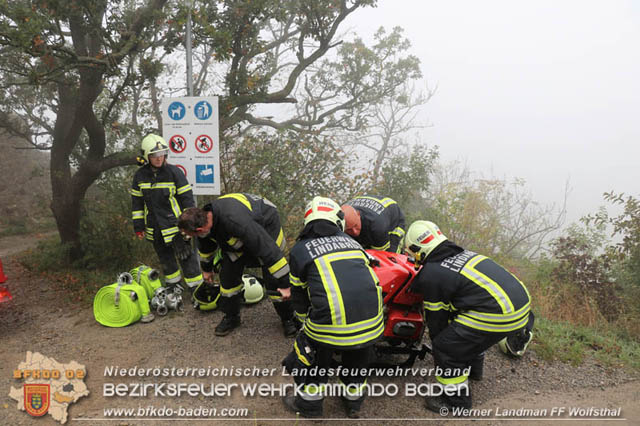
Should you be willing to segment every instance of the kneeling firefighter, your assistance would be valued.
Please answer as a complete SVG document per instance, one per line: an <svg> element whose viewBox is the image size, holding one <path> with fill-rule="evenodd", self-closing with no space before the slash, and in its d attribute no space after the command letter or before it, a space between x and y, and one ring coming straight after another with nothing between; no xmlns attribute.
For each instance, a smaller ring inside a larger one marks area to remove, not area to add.
<svg viewBox="0 0 640 426"><path fill-rule="evenodd" d="M284 396L284 402L287 407L305 417L321 417L323 413L323 400L328 380L326 369L331 367L334 352L341 354L342 367L348 371L339 376L342 393L341 397L348 416L355 419L365 397L366 371L369 365L370 351L375 341L383 332L382 296L377 277L369 264L369 260L361 246L344 232L344 215L337 203L328 198L316 197L305 207L304 228L290 254L290 279L292 286L292 296L296 316L305 325L294 341L294 349L282 362L288 372L306 370L309 374L293 374L297 390L295 395ZM318 374L311 375L316 369Z"/></svg>
<svg viewBox="0 0 640 426"><path fill-rule="evenodd" d="M201 208L187 208L180 217L178 225L182 233L198 237L198 249L200 257L200 263L205 281L212 282L214 270L214 259L217 252L221 253L219 270L220 284L220 297L216 302L225 315L214 331L217 336L225 336L240 325L240 305L245 287L243 276L245 267L261 267L265 287L271 291L270 299L281 320L285 336L294 336L297 330L290 301L290 286L288 278L289 267L284 254L286 244L277 209L269 200L252 194L233 193L222 196Z"/></svg>
<svg viewBox="0 0 640 426"><path fill-rule="evenodd" d="M454 395L426 396L426 408L441 414L443 407L450 409L454 407L471 408L472 400L467 378L481 380L485 350L504 339L520 346L511 349L522 355L531 339L534 317L531 311L530 296L526 287L513 275L489 258L458 246L446 238L434 223L420 220L413 223L406 232L405 251L415 258L416 265L423 265L412 284L412 290L423 294L429 332L432 342L435 365L441 369L443 376L436 376L437 381L448 389L456 389Z"/></svg>

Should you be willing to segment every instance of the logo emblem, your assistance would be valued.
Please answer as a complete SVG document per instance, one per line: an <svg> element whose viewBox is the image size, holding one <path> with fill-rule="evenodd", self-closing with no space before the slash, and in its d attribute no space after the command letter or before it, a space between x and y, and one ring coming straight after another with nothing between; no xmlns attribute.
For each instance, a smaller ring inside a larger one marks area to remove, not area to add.
<svg viewBox="0 0 640 426"><path fill-rule="evenodd" d="M33 416L42 416L47 413L50 405L50 384L24 384L24 405L26 412Z"/></svg>

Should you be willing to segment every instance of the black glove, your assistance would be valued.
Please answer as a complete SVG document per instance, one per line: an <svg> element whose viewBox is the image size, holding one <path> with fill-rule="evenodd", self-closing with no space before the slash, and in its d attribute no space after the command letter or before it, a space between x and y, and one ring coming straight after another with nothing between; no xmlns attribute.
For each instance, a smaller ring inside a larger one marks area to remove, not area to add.
<svg viewBox="0 0 640 426"><path fill-rule="evenodd" d="M181 235L175 235L172 242L175 255L178 259L183 260L187 259L193 252L191 245L183 239Z"/></svg>

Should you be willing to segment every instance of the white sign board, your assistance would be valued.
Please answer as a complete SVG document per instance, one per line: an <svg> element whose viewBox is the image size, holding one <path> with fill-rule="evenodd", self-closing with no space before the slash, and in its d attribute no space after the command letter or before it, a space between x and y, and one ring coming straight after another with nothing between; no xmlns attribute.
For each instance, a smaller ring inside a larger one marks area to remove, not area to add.
<svg viewBox="0 0 640 426"><path fill-rule="evenodd" d="M162 102L163 120L163 136L170 148L168 162L177 166L184 172L189 182L192 186L194 195L220 195L219 146L218 97L179 97L177 98L163 98Z"/></svg>

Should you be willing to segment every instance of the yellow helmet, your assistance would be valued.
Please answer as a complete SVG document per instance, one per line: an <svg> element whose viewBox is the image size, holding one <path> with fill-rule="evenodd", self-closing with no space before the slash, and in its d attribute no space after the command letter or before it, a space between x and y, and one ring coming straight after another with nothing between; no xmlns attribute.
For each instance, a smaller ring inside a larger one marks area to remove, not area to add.
<svg viewBox="0 0 640 426"><path fill-rule="evenodd" d="M163 155L167 156L169 151L169 147L165 140L161 136L154 134L150 134L143 138L141 145L141 153L143 158L146 162L150 162L149 157L151 155L157 156L159 155Z"/></svg>
<svg viewBox="0 0 640 426"><path fill-rule="evenodd" d="M437 225L432 222L420 220L412 223L406 233L404 242L405 246L405 251L415 258L417 264L423 263L427 256L438 246L448 238L441 232Z"/></svg>
<svg viewBox="0 0 640 426"><path fill-rule="evenodd" d="M344 214L339 205L334 201L328 198L317 196L307 204L305 209L304 222L305 226L312 221L321 219L330 221L340 228L340 230L344 231Z"/></svg>

